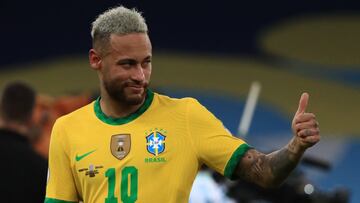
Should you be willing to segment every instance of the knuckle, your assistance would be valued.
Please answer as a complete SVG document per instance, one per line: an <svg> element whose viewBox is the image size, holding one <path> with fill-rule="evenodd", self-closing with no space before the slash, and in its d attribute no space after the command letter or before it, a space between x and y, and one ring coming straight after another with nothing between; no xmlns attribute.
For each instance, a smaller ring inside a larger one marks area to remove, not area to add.
<svg viewBox="0 0 360 203"><path fill-rule="evenodd" d="M312 126L313 126L317 127L317 123L316 120L312 120L311 122Z"/></svg>

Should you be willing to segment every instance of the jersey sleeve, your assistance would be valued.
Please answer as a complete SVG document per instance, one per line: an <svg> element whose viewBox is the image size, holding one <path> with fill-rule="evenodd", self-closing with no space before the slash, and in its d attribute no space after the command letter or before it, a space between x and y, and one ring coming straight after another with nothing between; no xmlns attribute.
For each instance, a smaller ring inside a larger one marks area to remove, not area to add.
<svg viewBox="0 0 360 203"><path fill-rule="evenodd" d="M51 136L49 154L49 163L48 180L46 190L46 196L45 203L56 203L60 202L65 203L69 203L78 202L78 197L74 179L73 178L69 153L66 149L67 145L63 142L66 142L66 137L65 130L58 119L53 128Z"/></svg>
<svg viewBox="0 0 360 203"><path fill-rule="evenodd" d="M202 163L231 179L235 179L234 173L233 173L238 163L246 152L251 147L244 141L231 135L231 133L227 130L219 119L218 119L195 99L189 101L187 110L188 116L188 125L189 133L194 146L201 164Z"/></svg>

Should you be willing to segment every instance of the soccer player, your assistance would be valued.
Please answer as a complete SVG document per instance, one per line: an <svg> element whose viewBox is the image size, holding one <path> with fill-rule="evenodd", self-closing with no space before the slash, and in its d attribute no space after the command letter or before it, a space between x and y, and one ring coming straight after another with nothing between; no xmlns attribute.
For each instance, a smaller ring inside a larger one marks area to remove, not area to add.
<svg viewBox="0 0 360 203"><path fill-rule="evenodd" d="M88 105L58 119L54 125L51 138L49 160L49 176L46 197L46 203L62 203L82 201L86 203L152 203L156 202L169 203L177 203L188 202L191 186L200 166L204 164L231 179L240 178L253 182L265 187L278 186L296 166L305 150L318 142L320 138L318 125L314 114L305 112L309 96L306 92L301 96L299 106L292 124L294 135L289 144L279 150L269 154L264 154L251 147L242 140L234 137L225 129L220 121L195 99L190 98L176 99L155 93L148 88L152 69L152 48L148 34L148 29L144 19L137 11L120 6L103 12L92 24L93 47L89 52L90 66L96 71L99 79L100 97Z"/></svg>

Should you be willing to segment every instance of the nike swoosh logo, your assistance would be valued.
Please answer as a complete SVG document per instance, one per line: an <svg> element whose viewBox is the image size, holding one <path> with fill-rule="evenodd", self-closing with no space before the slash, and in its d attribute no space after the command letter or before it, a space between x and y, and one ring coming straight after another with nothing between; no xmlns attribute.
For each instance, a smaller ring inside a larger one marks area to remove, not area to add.
<svg viewBox="0 0 360 203"><path fill-rule="evenodd" d="M87 156L91 154L97 150L93 150L91 151L79 156L80 155L76 155L75 159L77 162L81 160Z"/></svg>

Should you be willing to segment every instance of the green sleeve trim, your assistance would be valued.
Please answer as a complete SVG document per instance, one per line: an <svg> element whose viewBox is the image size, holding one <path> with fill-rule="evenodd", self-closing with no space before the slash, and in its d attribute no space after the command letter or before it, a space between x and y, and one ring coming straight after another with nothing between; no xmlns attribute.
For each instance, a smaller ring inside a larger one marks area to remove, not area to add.
<svg viewBox="0 0 360 203"><path fill-rule="evenodd" d="M51 198L45 198L45 199L44 203L78 203L78 200L77 202L73 201L68 201L62 200Z"/></svg>
<svg viewBox="0 0 360 203"><path fill-rule="evenodd" d="M244 143L239 146L232 155L225 168L224 175L226 177L232 180L236 179L238 178L234 172L236 168L236 167L241 159L245 154L248 150L252 148L248 144Z"/></svg>

